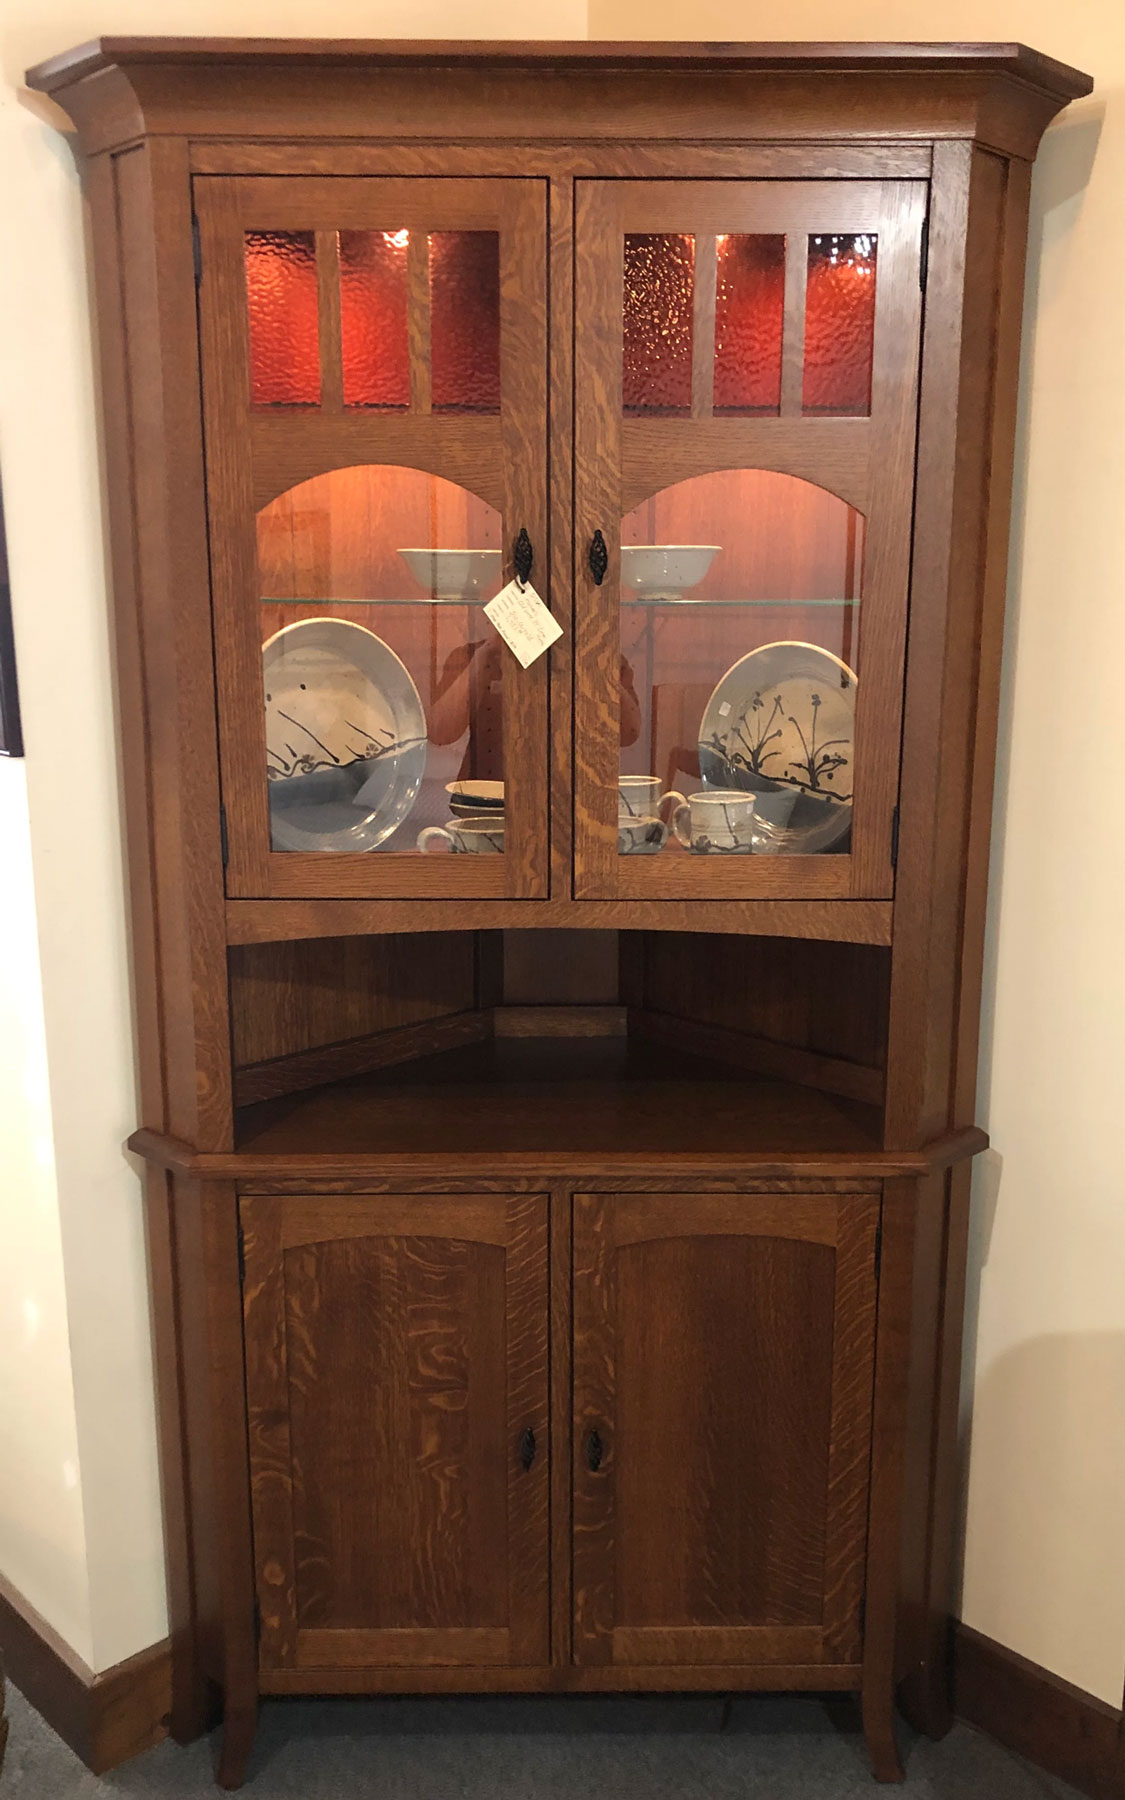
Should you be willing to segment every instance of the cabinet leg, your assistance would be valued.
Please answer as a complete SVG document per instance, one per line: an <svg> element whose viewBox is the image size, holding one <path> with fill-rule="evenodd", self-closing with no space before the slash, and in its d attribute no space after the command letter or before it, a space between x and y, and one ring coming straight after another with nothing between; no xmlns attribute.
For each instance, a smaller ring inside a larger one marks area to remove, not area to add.
<svg viewBox="0 0 1125 1800"><path fill-rule="evenodd" d="M221 1749L216 1778L218 1787L227 1790L237 1789L242 1785L257 1730L258 1708L255 1702L247 1705L229 1709L224 1714Z"/></svg>
<svg viewBox="0 0 1125 1800"><path fill-rule="evenodd" d="M935 1740L943 1738L952 1727L951 1681L944 1659L936 1659L913 1670L904 1678L899 1691L899 1705L910 1725L918 1732Z"/></svg>
<svg viewBox="0 0 1125 1800"><path fill-rule="evenodd" d="M888 1689L875 1693L865 1686L862 1696L862 1720L865 1739L874 1777L879 1782L903 1782L904 1771L896 1740L893 1693Z"/></svg>

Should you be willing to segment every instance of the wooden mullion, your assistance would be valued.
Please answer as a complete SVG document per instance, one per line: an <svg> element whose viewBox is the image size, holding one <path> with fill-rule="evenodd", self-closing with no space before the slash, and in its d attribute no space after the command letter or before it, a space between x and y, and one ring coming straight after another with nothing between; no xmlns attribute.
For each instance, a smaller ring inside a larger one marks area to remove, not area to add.
<svg viewBox="0 0 1125 1800"><path fill-rule="evenodd" d="M695 238L693 327L692 419L709 419L713 413L715 355L716 285L717 269L717 240L715 235L700 233Z"/></svg>
<svg viewBox="0 0 1125 1800"><path fill-rule="evenodd" d="M431 345L428 235L424 230L411 230L407 255L408 308L408 336L410 371L411 410L416 414L429 415L431 411Z"/></svg>
<svg viewBox="0 0 1125 1800"><path fill-rule="evenodd" d="M321 370L321 411L331 413L341 413L344 405L342 360L340 276L338 242L338 233L334 230L324 231L318 230L315 235L318 289L319 346Z"/></svg>
<svg viewBox="0 0 1125 1800"><path fill-rule="evenodd" d="M803 407L803 384L806 294L807 282L807 231L792 230L786 233L786 245L781 410L781 417L801 416Z"/></svg>

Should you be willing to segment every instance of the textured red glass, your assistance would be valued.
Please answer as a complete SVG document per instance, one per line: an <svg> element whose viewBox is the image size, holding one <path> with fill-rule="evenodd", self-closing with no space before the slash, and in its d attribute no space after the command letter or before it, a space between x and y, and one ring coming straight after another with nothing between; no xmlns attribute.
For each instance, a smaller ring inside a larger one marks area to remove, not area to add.
<svg viewBox="0 0 1125 1800"><path fill-rule="evenodd" d="M717 240L714 406L715 413L776 414L780 411L785 270L785 240L783 235L745 234L721 234Z"/></svg>
<svg viewBox="0 0 1125 1800"><path fill-rule="evenodd" d="M291 405L319 406L321 395L318 314L318 288L314 234L310 232L277 232L245 233L245 264L249 322L252 403L256 406Z"/></svg>
<svg viewBox="0 0 1125 1800"><path fill-rule="evenodd" d="M809 238L803 388L803 410L807 413L834 415L864 415L870 412L875 305L877 239L872 235L822 235Z"/></svg>
<svg viewBox="0 0 1125 1800"><path fill-rule="evenodd" d="M681 415L691 413L694 270L694 237L685 235L659 234L630 234L625 236L624 259L623 356L623 406L626 414Z"/></svg>
<svg viewBox="0 0 1125 1800"><path fill-rule="evenodd" d="M487 231L443 231L429 234L429 276L431 315L431 403L434 411L498 413L500 402L499 234Z"/></svg>
<svg viewBox="0 0 1125 1800"><path fill-rule="evenodd" d="M405 229L396 231L340 230L339 237L341 340L344 404L349 407L405 410L410 401L407 325L407 259L409 235Z"/></svg>

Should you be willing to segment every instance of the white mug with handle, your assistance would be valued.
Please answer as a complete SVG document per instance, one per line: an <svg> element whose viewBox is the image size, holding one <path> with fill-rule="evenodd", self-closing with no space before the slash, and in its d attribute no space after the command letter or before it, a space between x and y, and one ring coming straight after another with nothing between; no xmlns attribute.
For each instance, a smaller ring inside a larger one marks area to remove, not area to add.
<svg viewBox="0 0 1125 1800"><path fill-rule="evenodd" d="M443 825L425 827L418 836L417 849L425 854L444 841L451 853L487 854L504 852L504 815L492 814L452 818Z"/></svg>
<svg viewBox="0 0 1125 1800"><path fill-rule="evenodd" d="M672 822L676 837L690 851L697 854L750 854L754 848L753 824L755 805L755 794L734 790L710 789L694 793L674 811Z"/></svg>

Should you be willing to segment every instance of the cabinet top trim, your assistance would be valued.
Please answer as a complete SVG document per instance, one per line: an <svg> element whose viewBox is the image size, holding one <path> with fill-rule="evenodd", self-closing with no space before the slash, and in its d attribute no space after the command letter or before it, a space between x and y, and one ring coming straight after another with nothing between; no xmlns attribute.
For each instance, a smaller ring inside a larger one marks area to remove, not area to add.
<svg viewBox="0 0 1125 1800"><path fill-rule="evenodd" d="M1090 93L1094 82L1086 74L1019 43L916 43L558 42L326 39L209 38L104 36L40 63L26 73L29 87L50 94L109 67L160 64L254 68L360 66L388 68L515 66L562 68L615 65L631 70L747 71L783 73L897 74L1002 73L1022 79L1063 102Z"/></svg>

